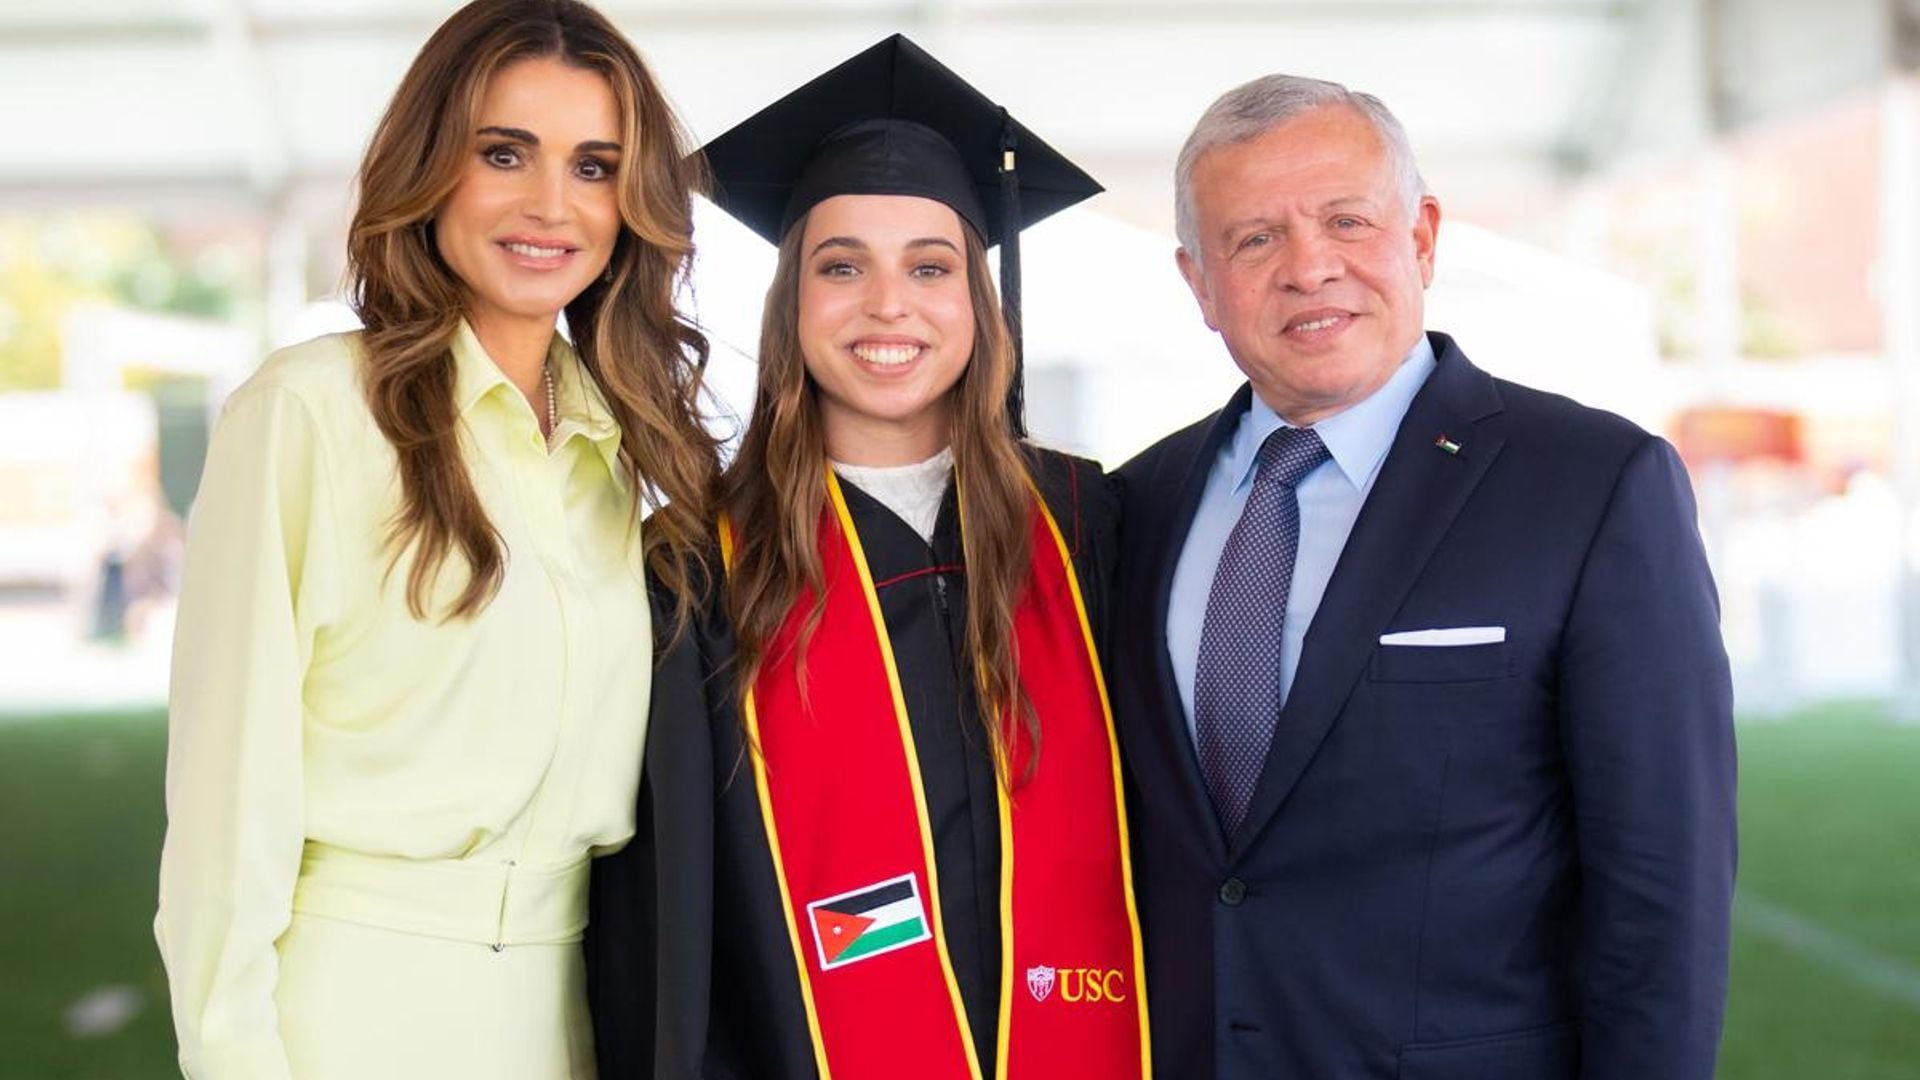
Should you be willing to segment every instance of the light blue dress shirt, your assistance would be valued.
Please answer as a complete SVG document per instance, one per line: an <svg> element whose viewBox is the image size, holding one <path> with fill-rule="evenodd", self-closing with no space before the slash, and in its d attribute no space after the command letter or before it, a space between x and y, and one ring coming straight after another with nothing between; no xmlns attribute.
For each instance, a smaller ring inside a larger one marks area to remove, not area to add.
<svg viewBox="0 0 1920 1080"><path fill-rule="evenodd" d="M1306 475L1297 487L1301 531L1284 626L1281 654L1281 702L1285 701L1295 676L1306 635L1349 534L1412 401L1437 364L1428 339L1423 333L1392 377L1368 398L1314 425L1331 457ZM1214 462L1174 573L1166 628L1168 648L1190 735L1194 732L1194 687L1203 622L1220 555L1252 489L1258 448L1284 421L1257 395Z"/></svg>

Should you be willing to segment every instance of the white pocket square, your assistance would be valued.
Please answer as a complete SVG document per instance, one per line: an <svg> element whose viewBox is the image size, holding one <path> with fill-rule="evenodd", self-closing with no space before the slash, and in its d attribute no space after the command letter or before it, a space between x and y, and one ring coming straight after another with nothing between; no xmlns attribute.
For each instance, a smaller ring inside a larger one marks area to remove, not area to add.
<svg viewBox="0 0 1920 1080"><path fill-rule="evenodd" d="M1500 626L1485 627L1463 627L1419 630L1395 632L1382 635L1379 640L1381 645L1400 646L1464 646L1505 642L1507 628Z"/></svg>

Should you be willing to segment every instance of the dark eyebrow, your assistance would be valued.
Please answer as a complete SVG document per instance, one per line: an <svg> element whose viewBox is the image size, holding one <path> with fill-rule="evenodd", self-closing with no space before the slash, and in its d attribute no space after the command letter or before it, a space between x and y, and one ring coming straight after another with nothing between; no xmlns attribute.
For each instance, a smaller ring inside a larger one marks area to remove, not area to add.
<svg viewBox="0 0 1920 1080"><path fill-rule="evenodd" d="M852 237L842 236L832 236L824 239L814 246L809 255L818 254L821 250L831 247L842 247L864 252L869 247L864 242Z"/></svg>
<svg viewBox="0 0 1920 1080"><path fill-rule="evenodd" d="M498 126L488 126L479 128L477 134L489 134L501 136L534 146L538 146L540 142L539 138L531 132L524 129Z"/></svg>
<svg viewBox="0 0 1920 1080"><path fill-rule="evenodd" d="M823 239L816 245L808 255L818 254L821 250L831 247L863 251L869 250L869 245L857 238L846 236L834 236ZM943 237L924 237L908 241L905 246L907 250L915 250L927 247L942 247L958 253L960 248L952 241Z"/></svg>
<svg viewBox="0 0 1920 1080"><path fill-rule="evenodd" d="M501 136L536 147L540 145L539 137L526 129L500 126L487 126L479 129L477 134ZM602 140L588 140L580 143L576 148L576 152L607 152L618 153L622 150L619 143Z"/></svg>

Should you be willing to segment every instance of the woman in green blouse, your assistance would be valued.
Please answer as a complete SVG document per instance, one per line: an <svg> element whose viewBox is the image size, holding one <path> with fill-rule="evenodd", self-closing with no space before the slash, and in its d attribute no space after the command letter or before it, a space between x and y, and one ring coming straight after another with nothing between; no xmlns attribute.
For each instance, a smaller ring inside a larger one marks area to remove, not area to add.
<svg viewBox="0 0 1920 1080"><path fill-rule="evenodd" d="M476 0L435 32L405 77L367 149L348 244L353 301L366 329L280 350L231 398L217 427L192 521L176 645L158 936L167 965L184 1072L194 1078L549 1078L593 1076L579 956L589 855L619 848L631 835L651 669L643 563L679 589L695 574L716 463L693 406L706 343L674 310L671 293L691 251L690 186L680 129L637 53L597 12L571 0ZM641 499L660 505L640 532Z"/></svg>

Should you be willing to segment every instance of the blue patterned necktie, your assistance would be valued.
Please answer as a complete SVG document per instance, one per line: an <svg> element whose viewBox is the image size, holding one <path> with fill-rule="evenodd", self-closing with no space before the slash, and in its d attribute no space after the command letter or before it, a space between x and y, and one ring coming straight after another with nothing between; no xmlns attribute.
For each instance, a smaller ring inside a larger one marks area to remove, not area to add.
<svg viewBox="0 0 1920 1080"><path fill-rule="evenodd" d="M1269 746L1281 705L1281 637L1301 531L1295 485L1329 456L1320 436L1310 428L1280 427L1268 436L1258 451L1256 476L1243 512L1227 538L1212 583L1202 629L1196 673L1194 711L1199 758L1204 780L1226 835L1232 838L1242 822Z"/></svg>

